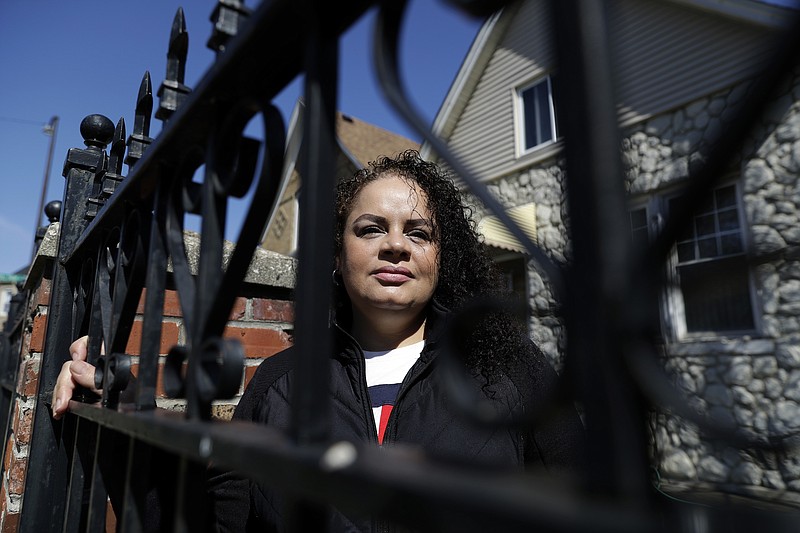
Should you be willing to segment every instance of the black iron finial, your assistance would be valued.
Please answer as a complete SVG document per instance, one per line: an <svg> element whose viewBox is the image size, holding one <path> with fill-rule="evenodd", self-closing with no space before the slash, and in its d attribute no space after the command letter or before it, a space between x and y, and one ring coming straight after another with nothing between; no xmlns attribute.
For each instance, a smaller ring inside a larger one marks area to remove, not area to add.
<svg viewBox="0 0 800 533"><path fill-rule="evenodd" d="M149 137L150 125L153 104L152 87L150 75L148 71L146 71L141 82L137 98L134 124L133 131L127 142L128 146L128 154L124 161L131 169L135 164L143 155L144 151L148 145L152 143L153 139Z"/></svg>
<svg viewBox="0 0 800 533"><path fill-rule="evenodd" d="M105 146L111 141L114 131L114 126L110 119L102 115L94 114L84 118L80 125L80 131L87 148L71 148L68 152L63 168L62 174L65 178L73 168L94 173L103 168L106 162Z"/></svg>
<svg viewBox="0 0 800 533"><path fill-rule="evenodd" d="M50 224L57 222L60 218L62 202L58 200L48 202L44 209L44 213L48 220L47 224L37 228L34 241L36 250L38 248L45 235Z"/></svg>
<svg viewBox="0 0 800 533"><path fill-rule="evenodd" d="M62 206L62 201L58 200L54 200L47 203L44 209L45 216L47 217L49 223L53 223L59 220L61 212Z"/></svg>
<svg viewBox="0 0 800 533"><path fill-rule="evenodd" d="M159 107L156 113L156 119L167 120L178 109L191 91L184 83L186 61L188 52L188 36L183 9L179 8L173 21L168 49L166 78L162 83L157 94L160 98Z"/></svg>
<svg viewBox="0 0 800 533"><path fill-rule="evenodd" d="M218 53L224 51L230 39L236 35L241 26L251 14L251 10L244 6L244 0L219 0L210 17L213 27L212 33L207 42L206 47Z"/></svg>
<svg viewBox="0 0 800 533"><path fill-rule="evenodd" d="M110 143L114 132L114 126L112 121L103 115L97 114L92 114L84 118L80 125L80 132L88 149L103 149Z"/></svg>

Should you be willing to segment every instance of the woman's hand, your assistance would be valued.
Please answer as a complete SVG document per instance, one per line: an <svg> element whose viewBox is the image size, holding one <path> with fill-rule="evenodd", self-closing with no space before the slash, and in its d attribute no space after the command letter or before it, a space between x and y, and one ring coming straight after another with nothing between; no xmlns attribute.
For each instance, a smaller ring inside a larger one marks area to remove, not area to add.
<svg viewBox="0 0 800 533"><path fill-rule="evenodd" d="M76 387L80 386L99 394L102 393L95 386L95 367L86 362L88 342L88 335L74 341L69 348L71 360L64 363L58 377L53 393L52 409L53 408L53 419L60 419L68 410L70 400Z"/></svg>

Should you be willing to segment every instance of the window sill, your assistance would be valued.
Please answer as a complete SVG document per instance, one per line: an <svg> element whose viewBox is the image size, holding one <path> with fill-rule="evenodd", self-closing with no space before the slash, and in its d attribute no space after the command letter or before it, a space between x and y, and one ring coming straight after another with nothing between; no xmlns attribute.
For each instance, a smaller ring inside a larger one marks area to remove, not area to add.
<svg viewBox="0 0 800 533"><path fill-rule="evenodd" d="M563 150L564 144L563 140L559 140L547 143L517 154L517 163L528 165L536 163L548 158L550 158L559 153Z"/></svg>
<svg viewBox="0 0 800 533"><path fill-rule="evenodd" d="M754 336L754 332L739 334L734 333L718 334L709 333L699 334L693 334L678 341L667 342L665 346L667 355L671 357L683 356L726 355L766 355L774 353L776 344L774 339Z"/></svg>

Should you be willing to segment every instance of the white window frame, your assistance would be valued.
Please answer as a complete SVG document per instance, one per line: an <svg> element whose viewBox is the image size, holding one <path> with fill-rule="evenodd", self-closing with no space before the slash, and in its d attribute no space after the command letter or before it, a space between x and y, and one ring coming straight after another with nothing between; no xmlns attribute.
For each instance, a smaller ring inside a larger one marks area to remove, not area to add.
<svg viewBox="0 0 800 533"><path fill-rule="evenodd" d="M741 330L732 330L688 331L683 293L678 280L678 270L679 264L677 246L674 244L666 263L668 284L662 290L659 306L662 329L666 338L675 341L691 341L751 335L760 330L760 316L758 312L757 292L752 269L747 269L748 288L753 325L753 329ZM640 209L646 209L648 235L651 240L660 232L664 217L669 212L669 202L679 195L673 192L649 197L632 202L628 208L629 214ZM742 235L743 254L747 254L751 246L740 184L735 180L726 180L718 185L715 189L733 185L735 188L737 212ZM729 256L721 256L707 261L719 260Z"/></svg>
<svg viewBox="0 0 800 533"><path fill-rule="evenodd" d="M7 317L9 313L10 309L10 303L12 298L15 293L11 286L7 286L0 289L0 317Z"/></svg>
<svg viewBox="0 0 800 533"><path fill-rule="evenodd" d="M730 186L735 188L736 209L741 230L742 248L741 254L727 254L704 260L698 260L683 263L679 262L677 244L674 244L667 262L669 283L666 289L666 306L673 323L669 325L676 341L691 340L713 339L721 337L734 337L753 334L760 329L759 315L757 311L757 293L752 270L747 268L747 288L750 298L750 310L753 322L753 328L738 330L720 330L688 331L684 299L678 276L678 267L684 264L718 261L730 257L746 255L751 248L750 237L746 220L740 184L735 180L726 180L717 185L714 190ZM669 213L669 202L678 196L675 194L662 196L659 205L660 213Z"/></svg>
<svg viewBox="0 0 800 533"><path fill-rule="evenodd" d="M556 112L553 91L552 75L545 75L515 89L515 102L517 153L518 157L534 152L558 142L559 134L557 127ZM547 85L548 104L550 113L550 125L551 139L529 147L526 146L526 132L525 109L523 94L527 91L532 89L543 83Z"/></svg>

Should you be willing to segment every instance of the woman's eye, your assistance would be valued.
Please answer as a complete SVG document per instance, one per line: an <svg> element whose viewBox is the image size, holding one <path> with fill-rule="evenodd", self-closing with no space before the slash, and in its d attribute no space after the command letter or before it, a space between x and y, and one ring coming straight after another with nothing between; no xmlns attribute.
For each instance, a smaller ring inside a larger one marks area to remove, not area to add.
<svg viewBox="0 0 800 533"><path fill-rule="evenodd" d="M412 238L418 240L430 241L430 235L426 231L422 230L411 230L407 235Z"/></svg>
<svg viewBox="0 0 800 533"><path fill-rule="evenodd" d="M368 226L360 229L359 235L363 235L374 234L383 233L383 229L378 226Z"/></svg>

